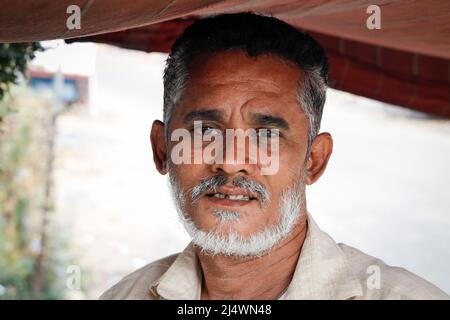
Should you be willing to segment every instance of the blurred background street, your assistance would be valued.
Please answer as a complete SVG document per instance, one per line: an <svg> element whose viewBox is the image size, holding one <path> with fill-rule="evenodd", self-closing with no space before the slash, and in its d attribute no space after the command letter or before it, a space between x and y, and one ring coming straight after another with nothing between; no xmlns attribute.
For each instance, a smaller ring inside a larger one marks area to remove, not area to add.
<svg viewBox="0 0 450 320"><path fill-rule="evenodd" d="M55 150L55 211L52 216L53 221L66 240L70 251L81 268L83 291L67 290L66 297L72 299L97 299L101 293L132 271L152 261L182 250L190 240L178 221L167 187L167 178L159 175L153 165L149 134L153 119L162 119L162 73L166 54L150 54L90 43L65 45L61 43L54 48L39 54L33 65L56 69L59 65L66 73L81 73L89 77L89 106L70 109L58 117ZM334 151L326 172L318 182L307 189L308 208L320 227L338 241L353 246L390 264L406 268L450 293L450 121L432 117L372 100L329 89L321 130L330 132L334 139Z"/></svg>

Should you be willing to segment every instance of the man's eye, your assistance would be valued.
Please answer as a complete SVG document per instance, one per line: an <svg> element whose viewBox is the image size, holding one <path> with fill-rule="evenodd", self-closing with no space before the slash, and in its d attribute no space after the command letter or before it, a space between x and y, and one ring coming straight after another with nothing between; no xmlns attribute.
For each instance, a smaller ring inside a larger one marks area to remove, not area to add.
<svg viewBox="0 0 450 320"><path fill-rule="evenodd" d="M199 135L206 136L212 136L220 134L220 130L216 128L204 126L200 127L198 127L194 128L194 133Z"/></svg>
<svg viewBox="0 0 450 320"><path fill-rule="evenodd" d="M277 129L259 129L258 132L259 137L274 138L279 136L279 130Z"/></svg>

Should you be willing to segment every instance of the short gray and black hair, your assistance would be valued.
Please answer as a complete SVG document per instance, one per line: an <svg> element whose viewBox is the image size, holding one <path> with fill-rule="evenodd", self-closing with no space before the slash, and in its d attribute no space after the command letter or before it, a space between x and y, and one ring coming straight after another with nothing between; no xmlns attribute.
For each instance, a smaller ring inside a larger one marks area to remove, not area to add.
<svg viewBox="0 0 450 320"><path fill-rule="evenodd" d="M255 57L264 54L270 54L294 63L302 70L304 77L299 85L298 100L309 122L308 139L308 155L313 140L319 131L328 83L328 62L324 50L310 35L276 18L246 12L248 13L224 14L206 18L198 21L189 26L173 45L165 66L164 77L164 105L163 118L166 125L166 139L169 139L169 129L172 111L180 99L186 87L189 76L188 66L192 59L201 54L222 52L233 50L245 50L249 56Z"/></svg>

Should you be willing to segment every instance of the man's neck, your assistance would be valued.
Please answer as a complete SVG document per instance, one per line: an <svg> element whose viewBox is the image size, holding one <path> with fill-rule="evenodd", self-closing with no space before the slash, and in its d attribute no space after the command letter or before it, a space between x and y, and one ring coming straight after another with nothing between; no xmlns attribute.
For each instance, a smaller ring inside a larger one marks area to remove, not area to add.
<svg viewBox="0 0 450 320"><path fill-rule="evenodd" d="M203 273L201 299L257 299L261 300L268 299L275 299L280 296L290 283L300 255L302 245L306 236L307 226L306 214L296 226L290 236L285 239L267 254L262 257L254 257L242 259L220 255L212 256L206 254L199 251L197 253Z"/></svg>

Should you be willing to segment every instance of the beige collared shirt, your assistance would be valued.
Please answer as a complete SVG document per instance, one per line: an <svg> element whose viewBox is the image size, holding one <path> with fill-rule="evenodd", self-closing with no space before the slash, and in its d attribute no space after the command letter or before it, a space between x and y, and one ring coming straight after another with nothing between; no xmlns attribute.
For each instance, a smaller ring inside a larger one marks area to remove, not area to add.
<svg viewBox="0 0 450 320"><path fill-rule="evenodd" d="M365 254L355 248L342 244L338 244L327 234L320 229L308 213L308 230L292 280L287 290L279 299L433 299L450 299L448 295L438 288L405 269L386 265L383 261ZM191 242L183 252L153 262L130 274L104 293L99 299L138 299L153 300L162 299L177 300L181 299L192 300L200 299L202 278L202 273L193 244Z"/></svg>

